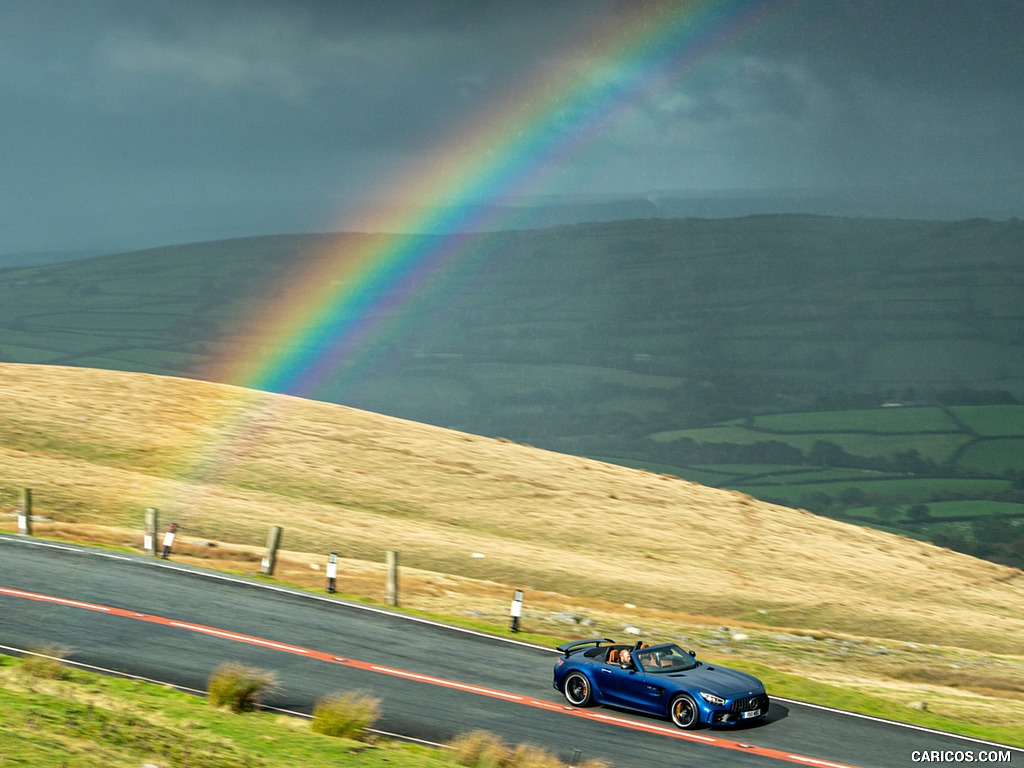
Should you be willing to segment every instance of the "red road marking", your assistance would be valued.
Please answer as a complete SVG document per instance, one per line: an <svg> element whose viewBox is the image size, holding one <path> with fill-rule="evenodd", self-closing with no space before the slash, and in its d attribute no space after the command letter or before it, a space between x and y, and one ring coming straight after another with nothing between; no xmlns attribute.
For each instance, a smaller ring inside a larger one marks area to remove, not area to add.
<svg viewBox="0 0 1024 768"><path fill-rule="evenodd" d="M596 721L603 722L630 729L760 756L782 761L820 768L857 768L851 765L827 761L737 741L682 731L674 728L637 721L599 711L577 709L569 706L489 688L346 658L332 654L203 625L101 605L8 588L0 587L0 595L67 606L152 623L311 658L326 662L457 690Z"/></svg>

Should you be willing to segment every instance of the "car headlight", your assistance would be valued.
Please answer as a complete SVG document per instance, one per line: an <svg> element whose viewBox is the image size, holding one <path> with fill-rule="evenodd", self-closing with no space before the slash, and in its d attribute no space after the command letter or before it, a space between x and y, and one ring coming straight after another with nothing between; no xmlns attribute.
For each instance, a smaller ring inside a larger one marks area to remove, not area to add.
<svg viewBox="0 0 1024 768"><path fill-rule="evenodd" d="M708 692L701 691L699 694L704 700L711 704L721 706L726 705L726 699L724 698Z"/></svg>

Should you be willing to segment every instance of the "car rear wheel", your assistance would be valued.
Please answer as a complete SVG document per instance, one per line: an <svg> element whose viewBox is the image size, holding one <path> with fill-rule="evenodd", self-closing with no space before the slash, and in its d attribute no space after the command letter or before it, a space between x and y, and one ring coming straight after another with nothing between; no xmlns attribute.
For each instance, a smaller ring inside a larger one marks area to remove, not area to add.
<svg viewBox="0 0 1024 768"><path fill-rule="evenodd" d="M698 724L699 718L699 711L694 699L685 693L679 695L673 699L670 705L670 715L673 722L676 726L682 729L689 729L693 728Z"/></svg>
<svg viewBox="0 0 1024 768"><path fill-rule="evenodd" d="M573 672L566 677L563 683L563 692L567 701L574 706L581 707L589 705L592 700L592 693L590 681L581 673L577 672Z"/></svg>

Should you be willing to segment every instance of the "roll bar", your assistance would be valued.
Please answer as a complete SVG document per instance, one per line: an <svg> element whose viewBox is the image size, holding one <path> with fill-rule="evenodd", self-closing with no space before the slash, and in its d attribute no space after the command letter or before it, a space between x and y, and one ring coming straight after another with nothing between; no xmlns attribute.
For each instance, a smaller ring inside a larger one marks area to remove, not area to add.
<svg viewBox="0 0 1024 768"><path fill-rule="evenodd" d="M595 646L599 647L603 644L612 644L616 642L608 638L594 638L592 639L573 641L557 646L557 650L562 652L564 656L568 657L572 653L586 646Z"/></svg>

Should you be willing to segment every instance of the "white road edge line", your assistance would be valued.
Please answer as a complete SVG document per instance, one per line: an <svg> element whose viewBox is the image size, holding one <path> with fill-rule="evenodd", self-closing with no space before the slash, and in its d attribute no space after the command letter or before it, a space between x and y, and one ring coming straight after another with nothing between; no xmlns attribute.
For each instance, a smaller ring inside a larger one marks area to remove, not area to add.
<svg viewBox="0 0 1024 768"><path fill-rule="evenodd" d="M36 651L4 645L0 645L0 649L26 655L36 656L59 661L64 664L112 676L166 686L193 694L205 696L206 692L186 686L132 674L68 659L51 656Z"/></svg>
<svg viewBox="0 0 1024 768"><path fill-rule="evenodd" d="M186 567L166 561L157 561L141 556L127 556L92 548L61 544L15 535L0 534L0 541L45 547L81 554L102 557L155 567L160 567L197 576L276 592L335 605L339 605L483 638L550 652L557 652L550 648L509 638L504 638L431 620L347 601L325 597L288 588L252 581L204 570L197 567ZM1024 753L1024 749L1013 746L879 717L801 701L772 696L773 700L789 704L890 725L920 732L943 736L981 745L1008 749Z"/></svg>

